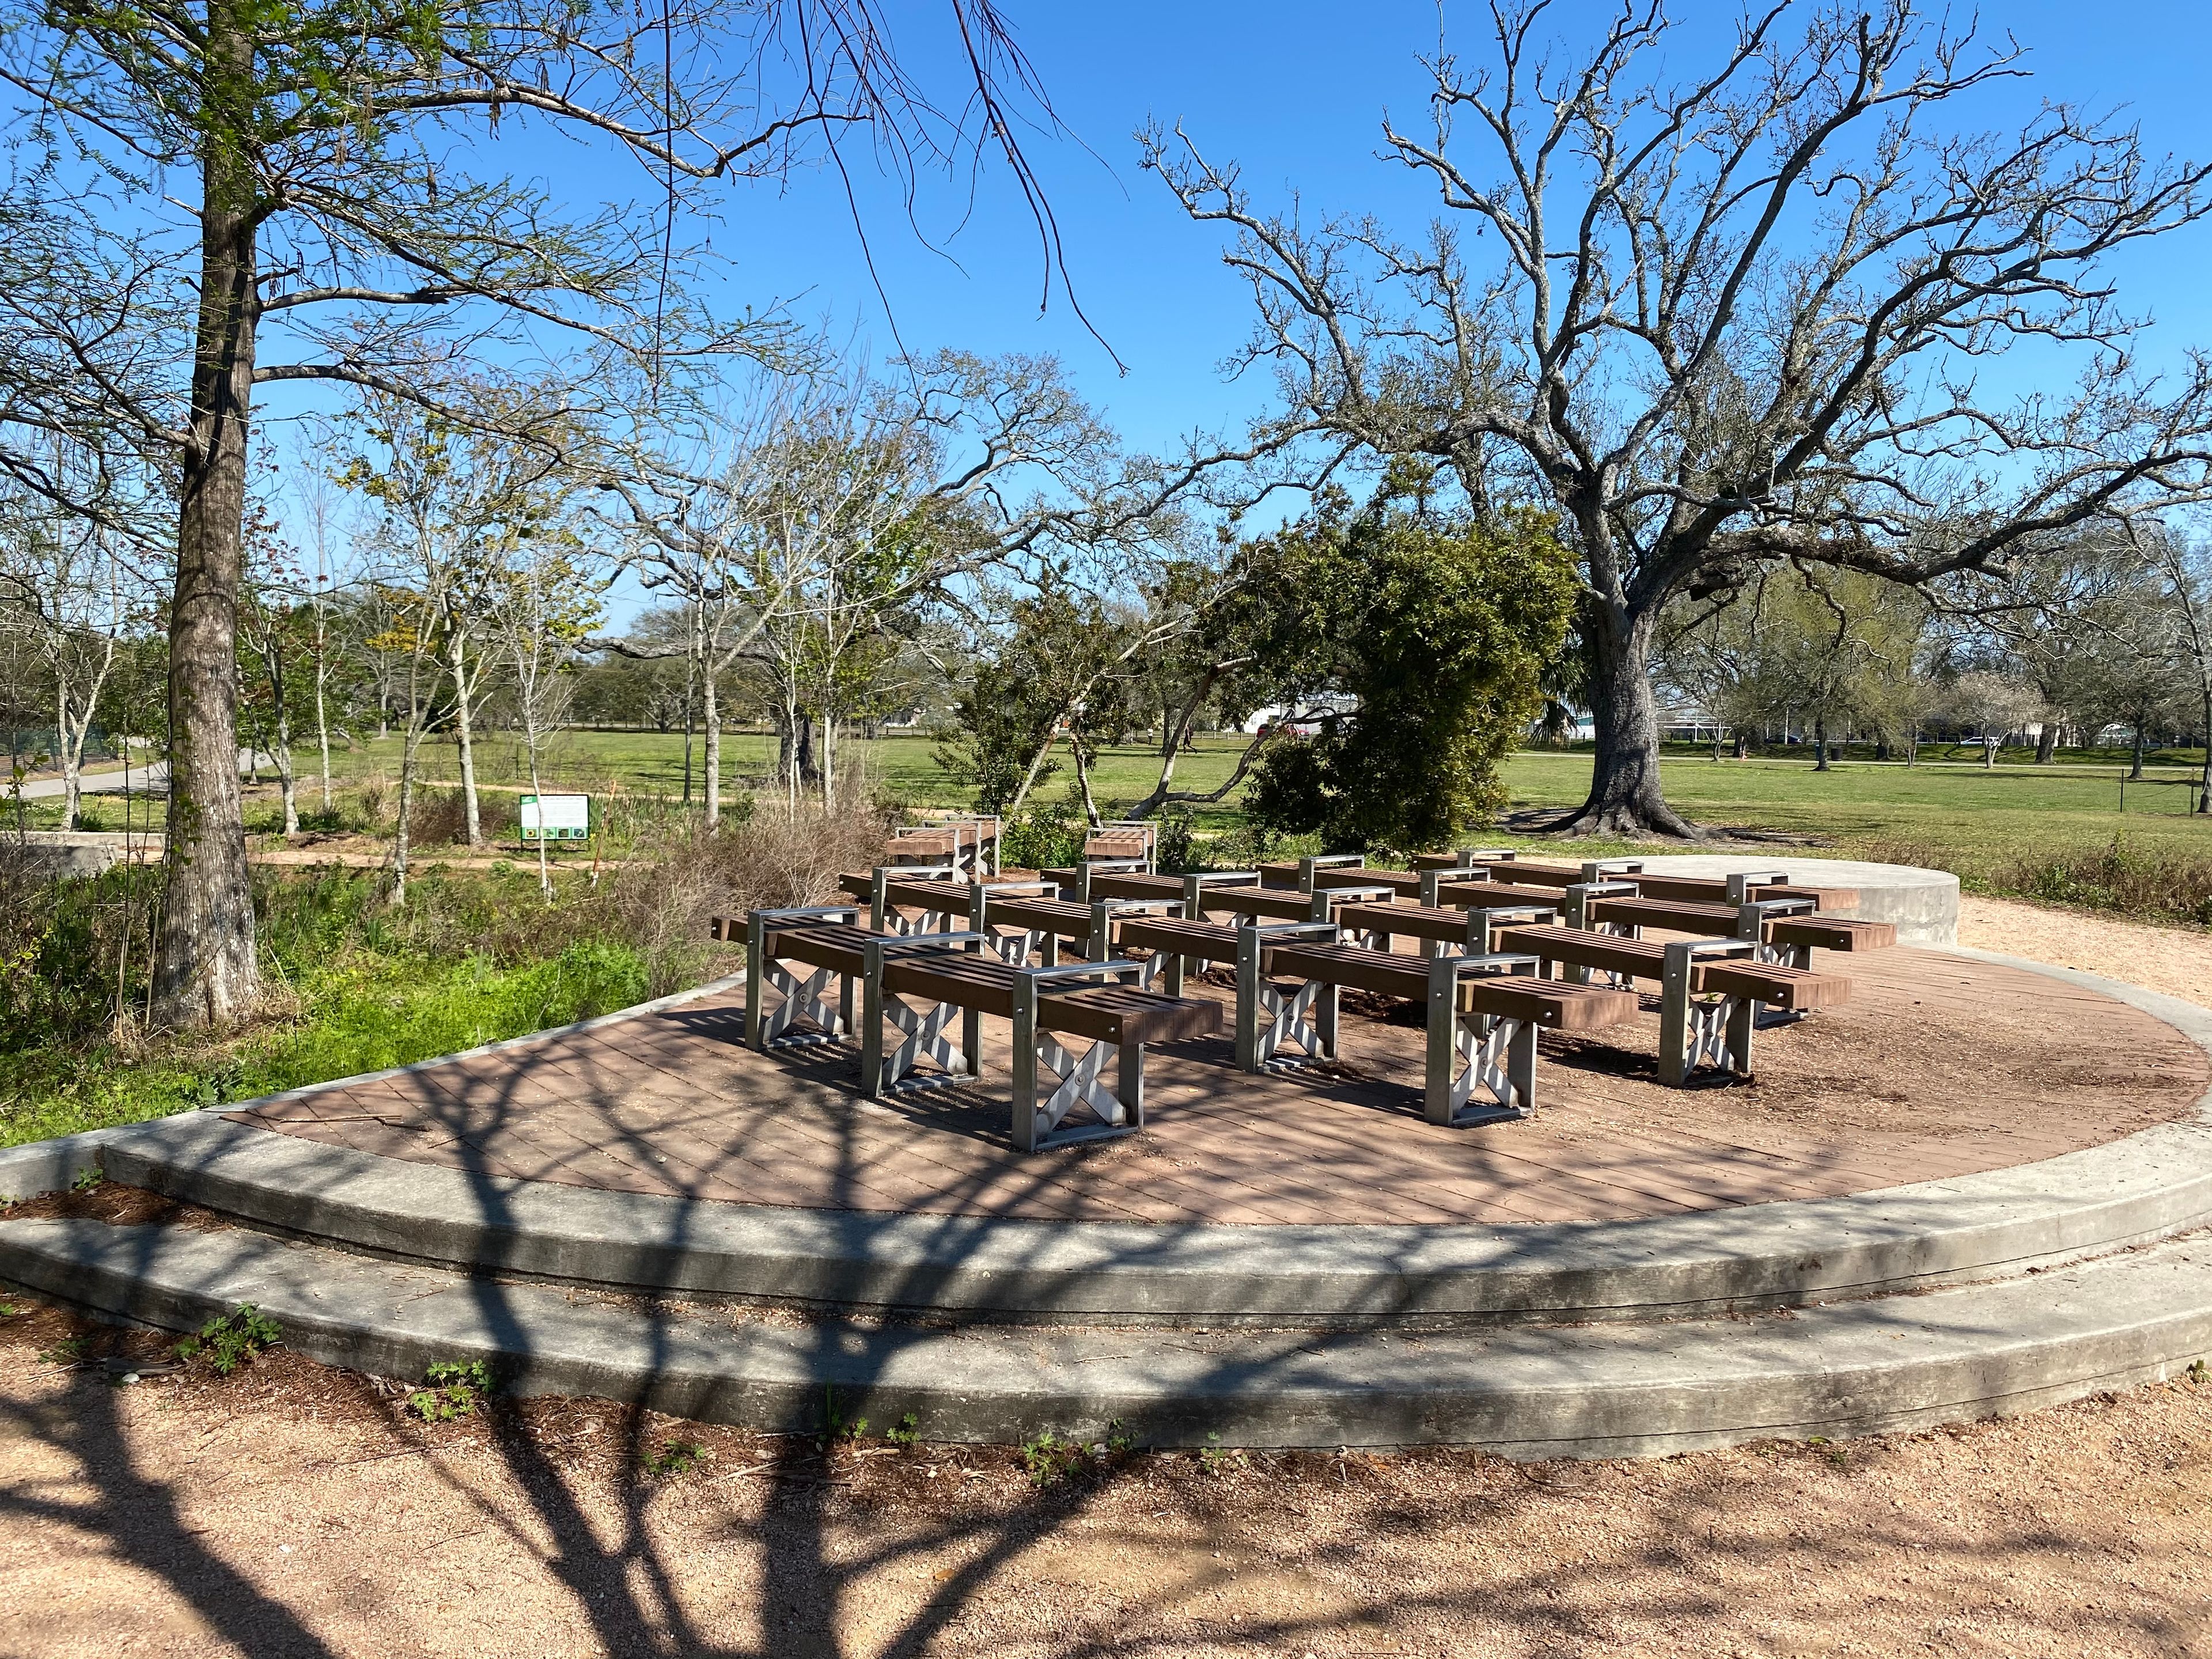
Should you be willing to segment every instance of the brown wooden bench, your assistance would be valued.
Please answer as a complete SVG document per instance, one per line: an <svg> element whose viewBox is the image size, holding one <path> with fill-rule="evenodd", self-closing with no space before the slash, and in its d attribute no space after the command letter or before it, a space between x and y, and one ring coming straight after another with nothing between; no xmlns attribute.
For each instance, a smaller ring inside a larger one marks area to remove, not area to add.
<svg viewBox="0 0 2212 1659"><path fill-rule="evenodd" d="M1896 928L1890 923L1784 912L1777 908L1775 901L1753 901L1740 905L1637 897L1597 897L1587 905L1587 919L1638 929L1645 927L1713 937L1755 938L1775 952L1789 951L1769 958L1800 967L1810 967L1809 952L1815 948L1849 953L1889 948L1896 945Z"/></svg>
<svg viewBox="0 0 2212 1659"><path fill-rule="evenodd" d="M1258 872L1236 872L1185 876L1184 915L1200 921L1218 911L1261 921L1325 921L1342 905L1389 896L1387 889L1355 885L1319 887L1310 893L1260 884Z"/></svg>
<svg viewBox="0 0 2212 1659"><path fill-rule="evenodd" d="M1422 1002L1426 1009L1423 1115L1431 1122L1448 1127L1531 1115L1534 1110L1537 1031L1599 1030L1633 1016L1637 1000L1624 991L1540 980L1534 955L1511 953L1434 957L1425 960L1386 953L1350 943L1284 943L1271 952L1270 972L1299 981L1314 1017L1276 1031L1249 1056L1249 1070L1269 1064L1285 1042L1295 1042L1315 1057L1334 1059L1337 1054L1339 991L1346 987ZM1488 1098L1485 1105L1472 1104L1479 1090Z"/></svg>
<svg viewBox="0 0 2212 1659"><path fill-rule="evenodd" d="M1397 871L1367 866L1354 856L1342 859L1313 859L1273 862L1259 866L1264 885L1309 893L1323 889L1387 890L1395 897L1415 901L1431 890L1441 872Z"/></svg>
<svg viewBox="0 0 2212 1659"><path fill-rule="evenodd" d="M1083 850L1085 861L1100 860L1133 865L1147 872L1156 864L1158 826L1143 821L1121 821L1103 823L1087 832Z"/></svg>
<svg viewBox="0 0 2212 1659"><path fill-rule="evenodd" d="M1334 942L1338 931L1330 922L1292 921L1262 922L1253 917L1234 927L1176 917L1133 917L1120 923L1120 948L1151 951L1142 982L1150 988L1164 977L1168 994L1182 995L1188 963L1194 962L1234 967L1236 976L1235 1035L1238 1063L1248 1070L1257 1069L1253 1057L1277 1040L1273 1033L1304 1021L1314 997L1310 988L1285 997L1267 981L1273 951L1283 944L1307 940Z"/></svg>
<svg viewBox="0 0 2212 1659"><path fill-rule="evenodd" d="M1088 902L1096 898L1153 899L1180 902L1185 889L1182 877L1159 874L1121 862L1088 862L1073 866L1047 869L1041 873L1057 884L1063 897L1076 902Z"/></svg>
<svg viewBox="0 0 2212 1659"><path fill-rule="evenodd" d="M971 929L983 934L994 951L1013 966L1055 964L1062 940L1075 945L1079 957L1101 961L1111 953L1114 921L1123 915L1180 909L1181 899L1111 899L1097 896L1084 904L1044 896L1051 884L1042 880L1010 891L1006 884L974 888L968 919Z"/></svg>
<svg viewBox="0 0 2212 1659"><path fill-rule="evenodd" d="M1547 969L1557 963L1606 974L1624 985L1640 979L1656 982L1660 989L1662 1024L1659 1068L1662 1081L1677 1086L1706 1067L1723 1067L1747 1076L1751 1069L1751 1037L1762 1006L1793 1013L1848 1002L1852 986L1847 978L1756 959L1757 944L1748 940L1696 939L1661 943L1565 927L1508 927L1502 936L1505 949L1536 954Z"/></svg>
<svg viewBox="0 0 2212 1659"><path fill-rule="evenodd" d="M1556 904L1516 904L1462 908L1400 904L1374 905L1347 905L1337 913L1337 922L1346 933L1369 948L1389 951L1395 937L1405 936L1418 940L1421 958L1443 953L1485 955L1496 950L1497 930L1504 926L1558 922L1561 914Z"/></svg>
<svg viewBox="0 0 2212 1659"><path fill-rule="evenodd" d="M969 874L997 873L1003 824L996 817L953 817L895 828L884 848L884 864L934 864Z"/></svg>
<svg viewBox="0 0 2212 1659"><path fill-rule="evenodd" d="M1563 903L1560 890L1544 886L1490 880L1445 882L1438 885L1432 902L1439 907L1468 908L1492 908L1506 904L1536 904L1559 908Z"/></svg>
<svg viewBox="0 0 2212 1659"><path fill-rule="evenodd" d="M1018 968L980 951L924 947L919 940L877 939L865 948L861 1089L871 1099L905 1080L915 1060L927 1053L955 1076L980 1071L980 1020L986 1013L1009 1019L1012 1026L1012 1139L1022 1152L1133 1132L1143 1124L1143 1050L1147 1044L1211 1036L1220 1029L1220 1006L1210 1000L1163 997L1127 981L1139 972L1136 963L1112 962ZM942 1036L955 1014L963 1021L963 1041L955 1048ZM886 1019L902 1034L902 1042L886 1055L883 1033ZM1074 1055L1059 1040L1063 1035L1088 1041L1090 1048ZM1091 1121L1066 1127L1079 1107L1090 1112ZM1041 1072L1054 1079L1048 1091L1040 1085ZM957 944L980 943L970 934Z"/></svg>

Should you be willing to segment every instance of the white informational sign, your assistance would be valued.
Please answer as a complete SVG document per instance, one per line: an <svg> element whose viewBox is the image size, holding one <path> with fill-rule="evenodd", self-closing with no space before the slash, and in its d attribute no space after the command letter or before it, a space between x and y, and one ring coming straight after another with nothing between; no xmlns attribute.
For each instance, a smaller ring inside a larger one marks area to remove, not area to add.
<svg viewBox="0 0 2212 1659"><path fill-rule="evenodd" d="M590 838L590 797L581 794L521 795L520 804L520 839L526 842L542 841L583 841Z"/></svg>

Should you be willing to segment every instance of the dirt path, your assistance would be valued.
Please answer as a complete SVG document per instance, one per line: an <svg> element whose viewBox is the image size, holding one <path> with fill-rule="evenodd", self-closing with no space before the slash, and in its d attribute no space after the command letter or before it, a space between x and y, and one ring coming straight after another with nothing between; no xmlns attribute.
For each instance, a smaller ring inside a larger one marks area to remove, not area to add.
<svg viewBox="0 0 2212 1659"><path fill-rule="evenodd" d="M2212 1385L2180 1382L2006 1424L1842 1446L1778 1445L1653 1462L1521 1467L1456 1451L1390 1456L1128 1455L1108 1468L1033 1487L1012 1452L867 1443L857 1455L562 1401L506 1408L427 1429L405 1416L397 1393L278 1353L222 1380L202 1370L125 1387L41 1360L68 1332L61 1316L40 1310L0 1325L0 1651L23 1656L753 1655L766 1659L894 1656L1467 1656L1742 1654L2188 1655L2212 1648ZM674 1438L699 1446L697 1467L655 1479L640 1465Z"/></svg>
<svg viewBox="0 0 2212 1659"><path fill-rule="evenodd" d="M1966 945L2019 956L2112 977L2212 1007L2212 933L2161 927L1969 894L1961 899L1960 942Z"/></svg>

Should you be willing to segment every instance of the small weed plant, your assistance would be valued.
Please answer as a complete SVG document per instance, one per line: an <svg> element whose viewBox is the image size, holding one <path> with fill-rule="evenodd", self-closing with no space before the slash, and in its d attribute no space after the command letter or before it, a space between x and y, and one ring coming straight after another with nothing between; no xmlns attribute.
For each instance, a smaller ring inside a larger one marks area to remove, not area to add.
<svg viewBox="0 0 2212 1659"><path fill-rule="evenodd" d="M1242 1449L1223 1448L1218 1431L1207 1434L1206 1445L1199 1449L1197 1455L1201 1468L1210 1476L1216 1479L1224 1479L1248 1468L1247 1454Z"/></svg>
<svg viewBox="0 0 2212 1659"><path fill-rule="evenodd" d="M647 1450L642 1458L643 1469L649 1477L659 1479L679 1475L692 1470L706 1459L708 1454L702 1445L696 1442L671 1439L665 1442L658 1450Z"/></svg>
<svg viewBox="0 0 2212 1659"><path fill-rule="evenodd" d="M96 1167L88 1167L78 1172L72 1183L72 1190L78 1193L90 1192L103 1184L105 1179L103 1172Z"/></svg>
<svg viewBox="0 0 2212 1659"><path fill-rule="evenodd" d="M62 1340L37 1356L41 1363L55 1365L74 1364L82 1358L86 1345L85 1338L80 1336L71 1336Z"/></svg>
<svg viewBox="0 0 2212 1659"><path fill-rule="evenodd" d="M2186 1368L2185 1375L2193 1384L2203 1384L2208 1381L2208 1375L2212 1375L2212 1370L2209 1370L2207 1360L2200 1358Z"/></svg>
<svg viewBox="0 0 2212 1659"><path fill-rule="evenodd" d="M1092 1455L1091 1449L1080 1441L1064 1437L1048 1429L1019 1446L1020 1460L1033 1487L1042 1489L1054 1486L1089 1467Z"/></svg>
<svg viewBox="0 0 2212 1659"><path fill-rule="evenodd" d="M178 1358L187 1360L204 1353L211 1368L220 1376L228 1376L243 1364L282 1341L279 1324L250 1304L242 1304L230 1313L214 1316L204 1324L197 1336L186 1337L174 1346Z"/></svg>
<svg viewBox="0 0 2212 1659"><path fill-rule="evenodd" d="M822 1441L826 1447L854 1443L866 1434L869 1420L864 1417L848 1419L837 1398L834 1386L825 1384L824 1430Z"/></svg>
<svg viewBox="0 0 2212 1659"><path fill-rule="evenodd" d="M406 1409L427 1423L448 1421L471 1415L493 1390L493 1380L487 1363L477 1360L466 1362L438 1362L425 1368L425 1388L409 1395Z"/></svg>
<svg viewBox="0 0 2212 1659"><path fill-rule="evenodd" d="M884 1437L889 1443L902 1449L911 1449L920 1443L919 1419L915 1413L910 1412L902 1415L896 1424L886 1431Z"/></svg>

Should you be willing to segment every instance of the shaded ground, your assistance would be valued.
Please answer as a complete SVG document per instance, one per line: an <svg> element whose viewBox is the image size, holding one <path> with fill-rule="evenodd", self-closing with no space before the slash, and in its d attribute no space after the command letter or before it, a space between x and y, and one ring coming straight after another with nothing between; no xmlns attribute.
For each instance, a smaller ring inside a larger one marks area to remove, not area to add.
<svg viewBox="0 0 2212 1659"><path fill-rule="evenodd" d="M1641 1463L1517 1466L1467 1454L1115 1455L1040 1488L1010 1450L864 1442L833 1451L580 1402L526 1402L428 1428L404 1415L404 1391L276 1352L222 1380L204 1367L118 1387L99 1363L104 1330L75 1358L63 1315L37 1310L0 1322L0 1651L20 1656L459 1656L485 1655L1008 1656L1771 1654L2189 1655L2212 1645L2212 1386L2184 1380L2005 1424L1836 1446L1782 1444ZM656 1478L642 1464L678 1441L699 1449L696 1467Z"/></svg>
<svg viewBox="0 0 2212 1659"><path fill-rule="evenodd" d="M2033 1162L2188 1114L2208 1079L2204 1052L2153 1017L2043 975L1932 952L1895 949L1858 958L1821 953L1819 966L1853 976L1852 1002L1757 1037L1752 1081L1681 1091L1656 1083L1656 1000L1632 1024L1586 1038L1544 1038L1536 1119L1456 1130L1428 1126L1419 1115L1423 1042L1415 1005L1348 999L1338 1068L1257 1078L1235 1071L1228 1037L1162 1048L1147 1058L1148 1132L1091 1149L1021 1158L1010 1153L1004 1022L986 1022L987 1074L977 1083L870 1103L859 1098L854 1045L760 1056L744 1048L741 999L733 992L579 1034L276 1104L240 1120L359 1150L500 1176L702 1199L823 1207L1182 1222L1526 1222L1636 1217L1866 1190Z"/></svg>

